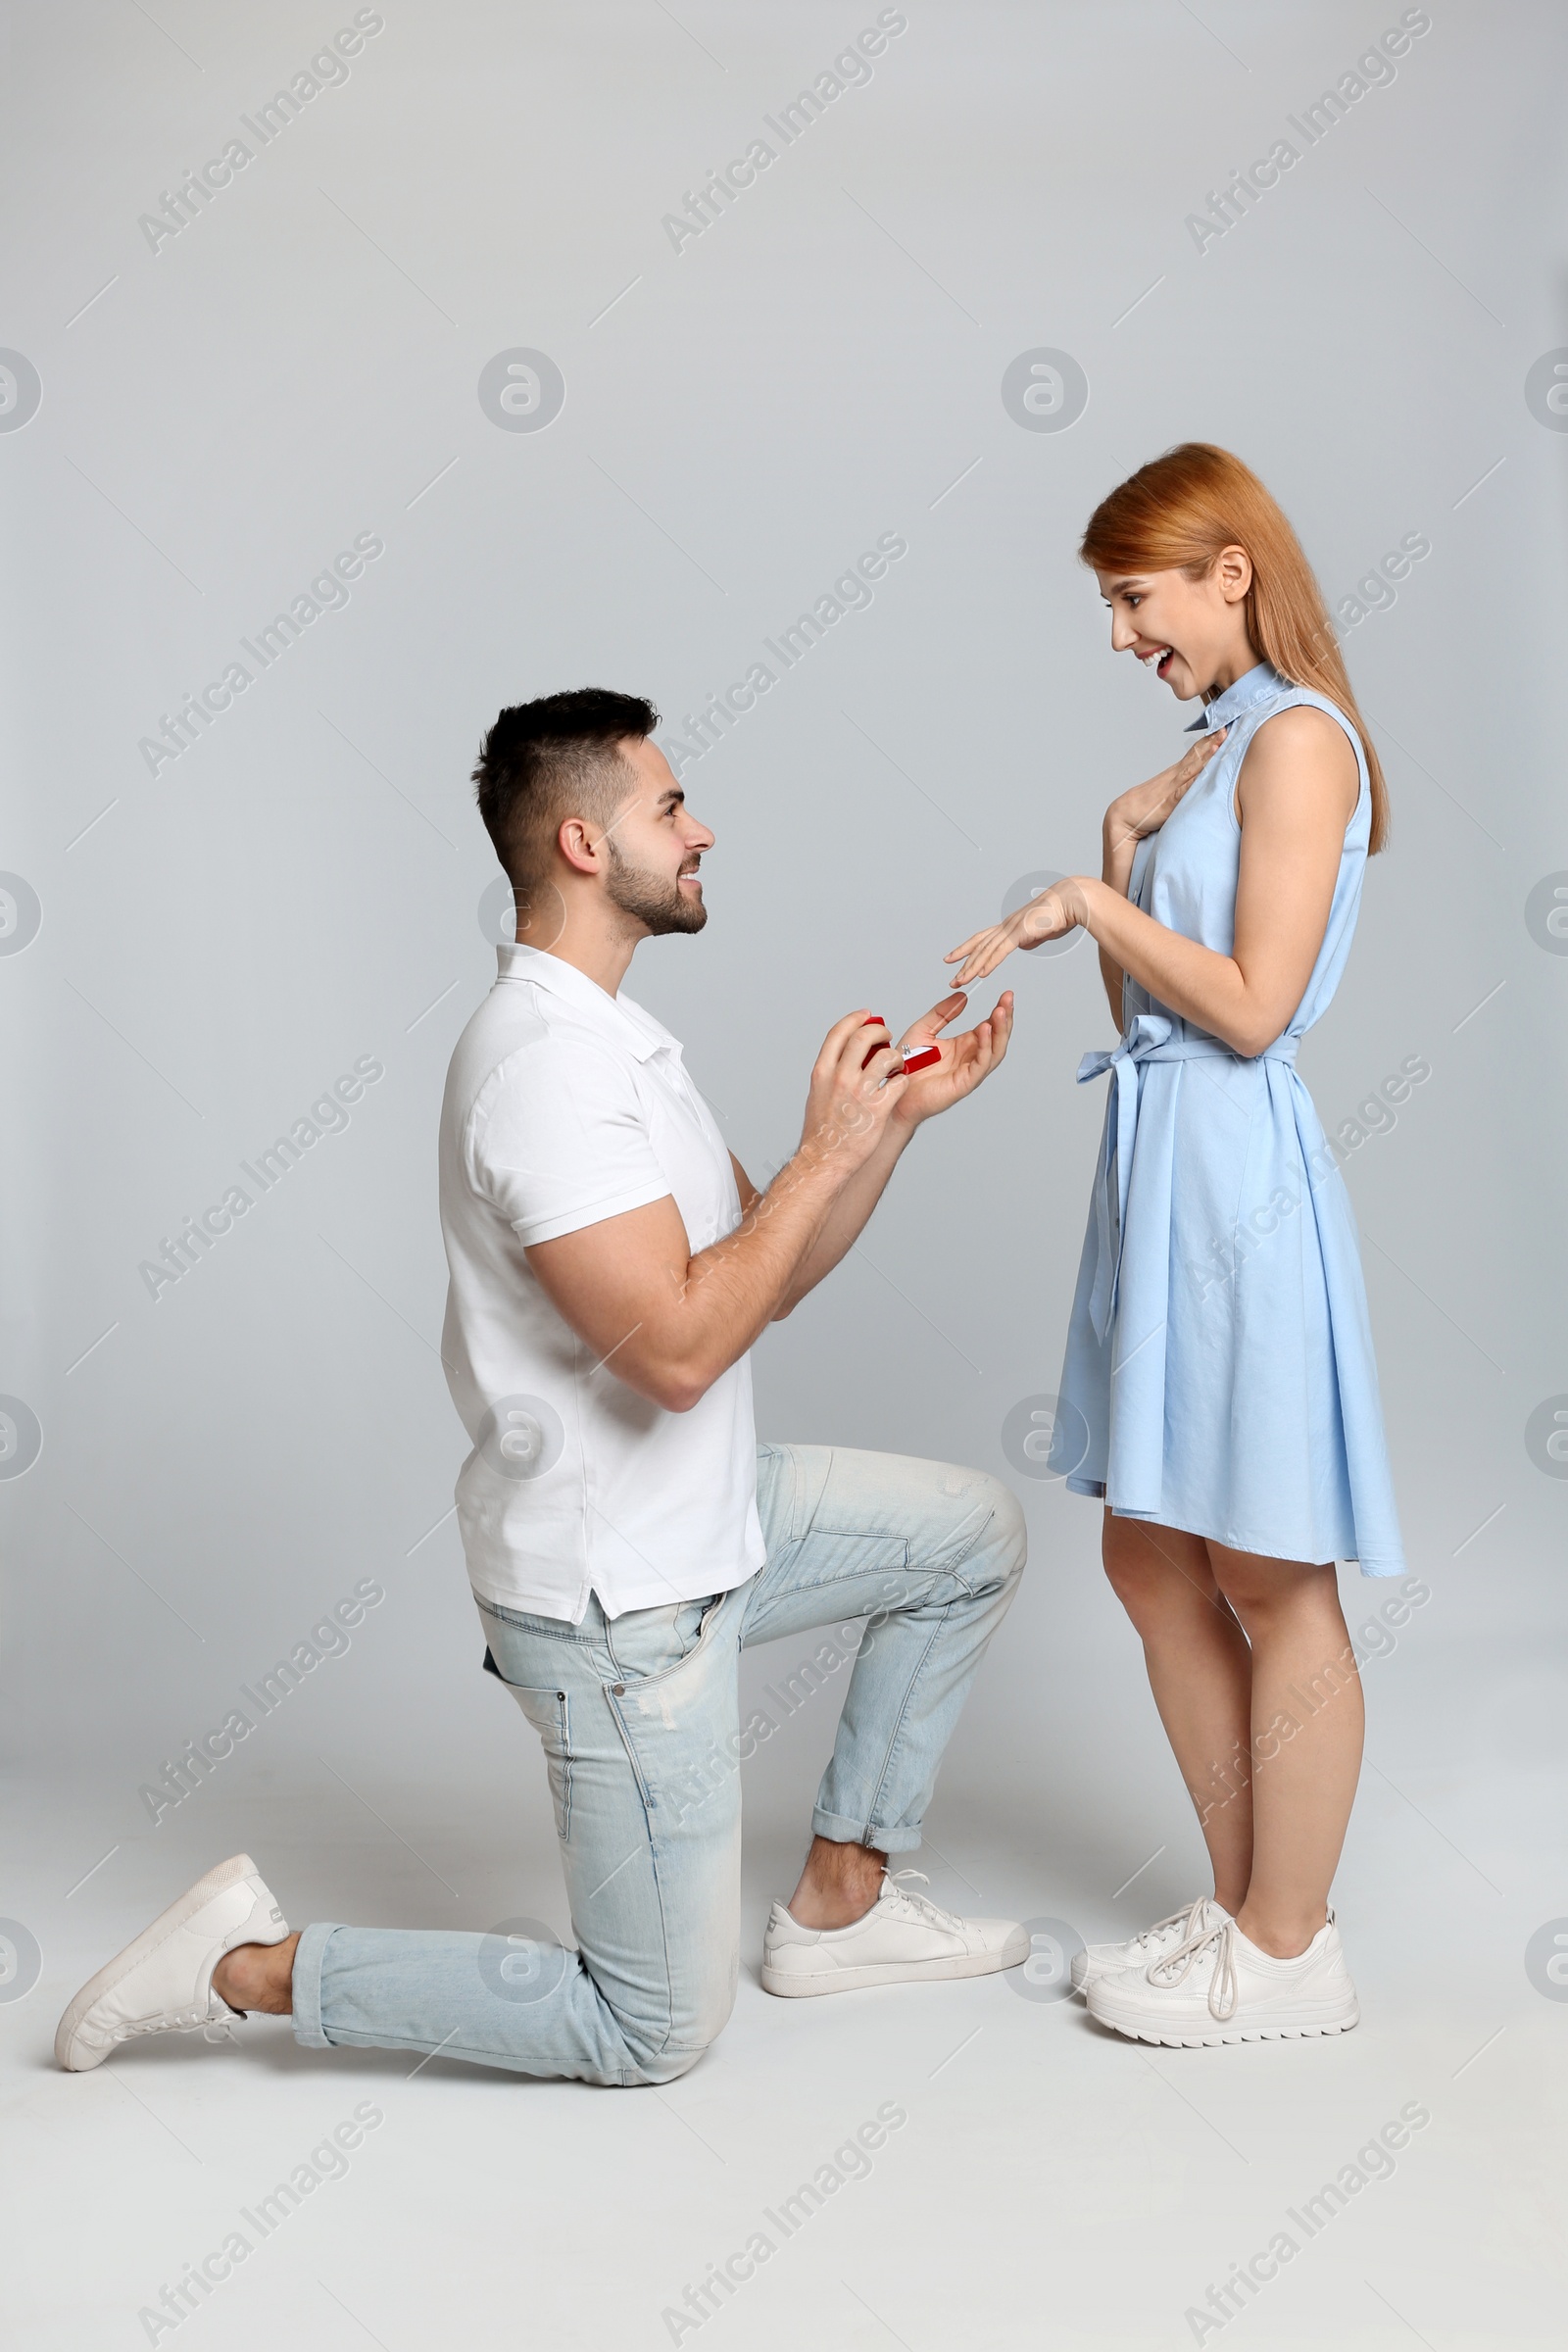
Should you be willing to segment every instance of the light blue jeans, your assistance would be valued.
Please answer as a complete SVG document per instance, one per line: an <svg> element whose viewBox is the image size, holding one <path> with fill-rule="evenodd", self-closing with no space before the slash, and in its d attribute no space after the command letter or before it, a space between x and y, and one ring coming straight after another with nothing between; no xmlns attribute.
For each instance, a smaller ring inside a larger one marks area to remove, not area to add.
<svg viewBox="0 0 1568 2352"><path fill-rule="evenodd" d="M300 1937L292 1993L297 2039L311 2046L378 2046L444 2055L538 2076L624 2085L666 2082L689 2069L723 2028L733 2005L739 1967L740 1767L787 1709L784 1700L739 1721L738 1661L742 1647L819 1627L844 1627L794 1679L798 1692L854 1656L831 1760L821 1782L811 1825L821 1837L900 1854L916 1848L943 1753L986 1647L1010 1601L1026 1556L1023 1512L1009 1490L983 1473L899 1456L813 1446L759 1447L759 1505L768 1558L750 1581L716 1597L606 1618L595 1598L580 1625L480 1605L491 1660L541 1740L547 1760L577 1952L529 1934L375 1930L316 1923Z"/></svg>

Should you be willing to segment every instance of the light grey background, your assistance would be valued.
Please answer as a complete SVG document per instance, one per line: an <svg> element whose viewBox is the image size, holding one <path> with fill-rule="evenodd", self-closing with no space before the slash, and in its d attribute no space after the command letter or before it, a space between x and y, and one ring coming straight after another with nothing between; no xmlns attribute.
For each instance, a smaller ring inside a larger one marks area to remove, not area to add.
<svg viewBox="0 0 1568 2352"><path fill-rule="evenodd" d="M759 1181L790 1152L811 1054L847 1007L872 1002L901 1025L942 992L941 956L1024 876L1096 859L1105 800L1164 763L1187 713L1113 659L1074 547L1095 501L1143 459L1187 436L1234 448L1294 518L1333 606L1405 534L1432 552L1346 638L1347 661L1389 771L1392 850L1370 868L1360 934L1337 1003L1300 1058L1331 1133L1409 1055L1432 1066L1400 1111L1350 1155L1398 1494L1412 1567L1431 1589L1395 1647L1368 1668L1369 1767L1339 1882L1369 2025L1315 2066L1209 2069L1240 2103L1195 2119L1063 2011L966 1993L949 2012L920 2011L915 2133L719 2323L734 2342L1190 2342L1182 2312L1404 2098L1437 2125L1364 2214L1270 2292L1276 2337L1444 2345L1555 2340L1534 2180L1554 2129L1535 2101L1566 2020L1525 1974L1526 1941L1567 1908L1556 1769L1566 1483L1532 1459L1526 1425L1553 1396L1567 1402L1562 1005L1568 959L1531 935L1526 901L1568 864L1560 757L1567 439L1532 412L1524 378L1564 343L1561 13L1542 3L1432 9L1395 76L1202 252L1186 221L1399 18L1399 8L913 4L869 79L846 91L701 235L674 249L662 220L817 76L876 9L657 1L570 9L391 0L346 79L324 90L179 234L151 249L137 220L306 66L353 10L24 5L13 13L5 163L12 266L0 338L37 368L42 399L0 448L6 499L6 813L0 867L24 876L43 919L5 955L5 1240L0 1379L38 1417L43 1452L0 1500L7 1564L2 1677L16 1797L1 1909L37 1936L44 1979L1 2010L13 2114L54 2151L25 2193L86 2181L108 2217L86 2251L40 2218L32 2282L10 2288L26 2342L143 2341L134 2314L354 2096L368 2059L335 2079L278 2035L266 2065L184 2048L135 2091L48 2076L57 2009L90 1967L221 1854L248 1847L297 1921L343 1917L480 1927L529 1912L565 1929L536 1760L477 1668L479 1644L449 1505L465 1445L436 1357L445 1271L435 1212L434 1133L447 1054L494 969L477 906L496 874L466 775L497 708L563 685L628 688L681 718L756 660L882 532L908 540L866 609L849 613L683 779L716 832L698 940L639 955L629 989L685 1040L729 1141ZM974 1461L1026 1494L1034 1566L954 1748L927 1857L942 1897L1126 1933L1193 1890L1200 1845L1143 1682L1136 1644L1098 1576L1098 1513L1006 1469L1001 1430L1019 1398L1054 1390L1103 1093L1073 1084L1078 1054L1109 1037L1091 950L1012 963L1017 1039L1005 1071L965 1110L925 1132L855 1256L755 1360L764 1433ZM523 2240L538 2341L668 2341L658 2312L881 2097L902 2095L912 2009L780 2017L743 1978L742 2013L714 2058L663 2101L611 2102L439 2066L387 2095L390 2121L323 2221L225 2288L210 2341L514 2341L511 2253ZM206 1786L154 1828L137 1791L358 1582L385 1587L347 1655L326 1662ZM345 1132L327 1136L177 1285L151 1298L137 1269L361 1055L382 1062ZM328 612L156 777L137 747L362 532L385 541L341 610ZM786 1889L837 1701L830 1694L760 1755L748 1778L748 1910ZM1023 431L1003 406L1004 369L1040 347L1068 351L1087 372L1086 413L1062 432ZM477 382L496 355L544 351L563 372L563 411L541 431L500 431ZM929 2079L965 2019L990 2023L975 2054ZM1116 2196L1133 2183L1144 2254L1127 2260ZM1387 1596L1347 1574L1352 1627Z"/></svg>

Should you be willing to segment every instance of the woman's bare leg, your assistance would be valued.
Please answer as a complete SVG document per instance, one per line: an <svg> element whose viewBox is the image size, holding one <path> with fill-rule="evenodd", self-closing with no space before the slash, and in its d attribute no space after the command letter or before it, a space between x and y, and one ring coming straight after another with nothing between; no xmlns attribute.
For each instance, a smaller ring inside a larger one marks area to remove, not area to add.
<svg viewBox="0 0 1568 2352"><path fill-rule="evenodd" d="M1216 1581L1204 1539L1144 1521L1119 1518L1106 1509L1102 1549L1107 1577L1143 1642L1152 1691L1180 1769L1197 1810L1213 1868L1215 1899L1235 1917L1246 1901L1252 1866L1252 1803L1250 1780L1253 1665L1246 1636Z"/></svg>
<svg viewBox="0 0 1568 2352"><path fill-rule="evenodd" d="M1334 1568L1250 1554L1210 1542L1206 1546L1216 1583L1250 1643L1252 1860L1250 1884L1236 1920L1250 1941L1279 1958L1300 1953L1325 1922L1328 1893L1341 1852L1360 1768L1365 1714L1358 1673L1340 1604Z"/></svg>

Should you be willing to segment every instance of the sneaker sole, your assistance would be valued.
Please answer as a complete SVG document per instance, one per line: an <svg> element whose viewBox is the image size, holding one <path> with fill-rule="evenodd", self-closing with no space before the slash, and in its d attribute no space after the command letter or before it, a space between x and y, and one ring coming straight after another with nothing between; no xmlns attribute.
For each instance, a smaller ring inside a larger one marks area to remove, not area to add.
<svg viewBox="0 0 1568 2352"><path fill-rule="evenodd" d="M1276 2039L1323 2037L1353 2030L1360 2018L1358 2003L1348 2014L1327 2019L1241 2027L1213 2026L1210 2031L1158 2031L1147 2024L1123 2022L1096 2007L1089 2010L1097 2022L1126 2038L1171 2047L1205 2047Z"/></svg>
<svg viewBox="0 0 1568 2352"><path fill-rule="evenodd" d="M239 1880L260 1875L248 1854L239 1854L213 1868L82 1986L61 2019L54 2044L57 2061L65 2071L90 2071L113 2054L113 2043L74 2062L71 2054L74 2039L93 2006L219 1892Z"/></svg>
<svg viewBox="0 0 1568 2352"><path fill-rule="evenodd" d="M841 1991L891 1984L967 1979L1000 1972L1022 1963L1029 1956L1023 1948L1012 1959L1003 1954L967 1955L925 1964L892 1963L808 1974L774 1969L765 1960L760 1973L763 1989L779 1997L813 1997Z"/></svg>

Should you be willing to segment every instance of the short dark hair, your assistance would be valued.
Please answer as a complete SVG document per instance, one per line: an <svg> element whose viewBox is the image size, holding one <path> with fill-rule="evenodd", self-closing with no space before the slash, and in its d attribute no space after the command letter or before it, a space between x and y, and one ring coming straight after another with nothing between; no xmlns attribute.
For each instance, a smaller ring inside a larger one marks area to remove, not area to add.
<svg viewBox="0 0 1568 2352"><path fill-rule="evenodd" d="M660 714L648 699L588 686L503 709L485 737L473 775L479 811L504 868L515 887L527 887L544 879L555 835L564 818L576 814L608 826L632 788L631 777L616 749L624 739L645 740L660 724Z"/></svg>

